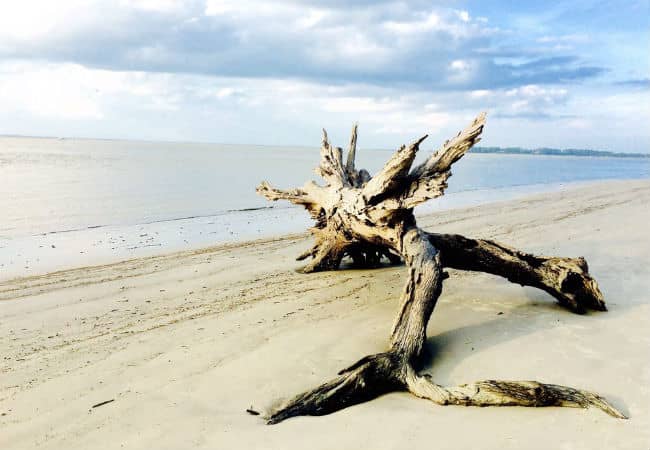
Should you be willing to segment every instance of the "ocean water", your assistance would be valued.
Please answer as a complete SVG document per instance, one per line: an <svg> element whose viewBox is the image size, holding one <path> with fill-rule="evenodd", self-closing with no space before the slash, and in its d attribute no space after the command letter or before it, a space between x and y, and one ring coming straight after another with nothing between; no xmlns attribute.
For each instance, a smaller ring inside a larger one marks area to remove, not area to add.
<svg viewBox="0 0 650 450"><path fill-rule="evenodd" d="M318 148L288 148L237 145L165 143L95 140L23 138L0 138L0 280L70 267L108 262L146 255L238 240L264 237L303 230L310 222L302 210L283 203L269 203L255 194L255 185L266 179L275 186L285 188L301 186L308 178L318 179L312 172L318 161ZM650 178L650 159L639 159L475 154L470 153L455 165L446 196L427 203L421 212L511 198L517 195L554 189L569 183L606 179ZM366 167L374 174L390 156L393 150L364 150L358 150L358 167ZM426 157L432 150L422 148L419 159Z"/></svg>

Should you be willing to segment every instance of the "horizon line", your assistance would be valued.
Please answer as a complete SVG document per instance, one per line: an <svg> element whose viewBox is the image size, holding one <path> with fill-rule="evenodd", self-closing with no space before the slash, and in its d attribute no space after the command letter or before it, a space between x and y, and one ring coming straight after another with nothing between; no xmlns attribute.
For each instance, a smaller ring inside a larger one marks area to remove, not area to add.
<svg viewBox="0 0 650 450"><path fill-rule="evenodd" d="M125 138L113 137L109 138L97 137L63 136L41 135L13 134L11 133L0 133L0 138L39 139L64 140L110 141L129 142L137 142L154 144L158 143L171 144L219 145L246 146L273 147L308 148L319 148L315 145L285 144L260 144L205 141L164 140L164 139L157 140L140 138ZM546 147L548 146L531 148L531 147L488 145L490 146L477 146L474 148L491 148L504 150L511 149L519 149L529 151L543 150L544 149L566 151L591 151L607 153L613 155L622 155L647 157L650 156L650 149L646 152L626 152L588 148L566 148ZM367 150L372 150L389 151L394 149L368 147ZM568 154L556 156L577 156ZM585 155L588 156L599 156L597 155Z"/></svg>

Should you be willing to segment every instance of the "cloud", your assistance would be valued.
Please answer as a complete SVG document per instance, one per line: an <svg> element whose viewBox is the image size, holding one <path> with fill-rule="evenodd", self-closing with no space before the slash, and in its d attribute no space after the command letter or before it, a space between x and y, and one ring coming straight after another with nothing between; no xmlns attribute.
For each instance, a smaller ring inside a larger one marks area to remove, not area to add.
<svg viewBox="0 0 650 450"><path fill-rule="evenodd" d="M176 12L183 9L183 2L175 0L118 0L118 4L123 6L146 11L167 13Z"/></svg>
<svg viewBox="0 0 650 450"><path fill-rule="evenodd" d="M139 109L153 111L174 110L181 96L180 92L172 90L172 76L160 74L154 76L141 72L120 72L97 69L89 69L80 65L67 63L60 64L10 63L0 65L0 114L26 113L43 118L86 120L95 120L104 119L116 102L123 106L125 100L137 104Z"/></svg>
<svg viewBox="0 0 650 450"><path fill-rule="evenodd" d="M502 88L461 91L430 92L426 90L405 91L398 87L377 86L365 83L350 83L325 86L317 82L289 80L280 78L226 77L186 74L173 74L91 69L76 64L62 63L39 64L35 63L0 64L0 118L14 117L21 113L28 113L35 117L59 121L65 119L74 120L84 136L110 136L109 129L123 129L119 137L138 137L140 132L166 140L185 139L259 143L295 143L316 142L314 135L322 126L335 127L331 134L344 140L351 122L362 121L365 139L373 146L395 146L419 134L430 133L434 141L446 138L445 127L461 125L468 121L480 110L489 109L492 117L542 117L568 113L563 110L571 96L567 88L530 85L514 88ZM70 134L55 127L55 131L47 134ZM286 133L276 133L290 128L293 133L288 139Z"/></svg>
<svg viewBox="0 0 650 450"><path fill-rule="evenodd" d="M0 87L0 111L5 113L12 112L25 112L40 117L46 117L72 119L98 119L102 117L102 112L94 98L95 94L92 87L87 84L86 71L78 66L42 67L33 67L28 71L24 65L3 66Z"/></svg>
<svg viewBox="0 0 650 450"><path fill-rule="evenodd" d="M535 85L527 85L521 87L512 89L505 91L505 100L499 113L504 116L537 117L541 117L548 116L550 112L556 110L567 102L568 98L568 91L564 88L546 88Z"/></svg>
<svg viewBox="0 0 650 450"><path fill-rule="evenodd" d="M550 146L585 146L593 136L615 143L619 138L603 136L607 113L616 120L619 136L628 136L641 148L649 142L646 127L635 119L648 114L639 100L645 95L647 64L639 28L636 8L630 30L613 31L606 22L611 14L623 18L625 7L594 8L589 0L576 6L566 0L552 7L522 2L505 7L498 2L329 0L237 0L62 0L55 2L26 0L4 4L0 20L0 132L256 143L316 143L321 125L329 126L332 136L346 140L351 122L361 120L364 146L392 147L426 131L432 133L432 141L444 138L482 109L489 109L491 125L485 137L495 145ZM572 11L593 16L594 28L586 20L576 23ZM548 141L563 138L565 143Z"/></svg>
<svg viewBox="0 0 650 450"><path fill-rule="evenodd" d="M604 69L584 64L575 55L533 60L518 65L498 64L495 59L503 41L509 41L508 35L482 18L474 18L467 10L457 10L445 5L433 6L427 2L357 2L347 6L344 2L317 3L282 0L271 3L259 0L120 0L116 3L94 0L64 0L46 3L27 0L6 6L0 19L0 57L18 59L76 63L109 70L205 74L218 76L272 78L284 77L330 83L365 82L383 85L399 83L407 88L441 89L451 87L481 88L497 82L502 86L561 82L591 78L603 73ZM526 44L507 52L520 57L527 55ZM446 70L456 64L463 60L465 70ZM542 40L570 39L543 35Z"/></svg>

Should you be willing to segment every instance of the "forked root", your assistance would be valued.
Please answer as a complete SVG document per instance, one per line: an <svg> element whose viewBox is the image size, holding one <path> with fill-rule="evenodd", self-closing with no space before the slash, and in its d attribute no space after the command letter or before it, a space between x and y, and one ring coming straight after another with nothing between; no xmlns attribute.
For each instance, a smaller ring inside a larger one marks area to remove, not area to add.
<svg viewBox="0 0 650 450"><path fill-rule="evenodd" d="M441 405L484 406L515 406L538 407L552 406L582 408L595 407L616 418L627 419L625 415L602 397L594 393L564 386L540 383L535 381L506 381L488 380L452 387L445 387L435 384L428 374L419 375L402 354L392 351L364 357L356 363L340 372L337 377L311 390L294 397L279 408L266 416L267 424L276 424L292 417L326 415L356 404L371 400L381 395L392 392L407 391L420 398L427 399Z"/></svg>

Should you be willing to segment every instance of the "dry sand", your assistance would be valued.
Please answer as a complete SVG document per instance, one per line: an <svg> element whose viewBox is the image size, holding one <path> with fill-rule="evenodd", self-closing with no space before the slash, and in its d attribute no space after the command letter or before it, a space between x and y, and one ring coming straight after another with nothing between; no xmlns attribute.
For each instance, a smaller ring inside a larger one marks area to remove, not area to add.
<svg viewBox="0 0 650 450"><path fill-rule="evenodd" d="M403 281L403 267L303 275L293 271L300 265L292 259L309 244L304 235L133 260L110 265L83 268L0 283L0 449L54 448L69 449L123 448L314 449L464 448L499 449L648 449L650 445L650 239L650 181L601 182L585 188L444 213L420 219L425 228L495 239L530 251L568 256L585 256L606 297L611 311L578 316L561 309L542 291L516 286L493 276L453 271L430 323L428 345L433 357L430 373L440 384L456 384L482 379L530 379L585 388L602 393L631 418L619 421L593 409L499 407L495 408L443 407L398 392L324 417L300 417L272 427L244 411L251 406L262 411L276 400L315 386L365 354L384 350ZM107 400L115 400L97 408L91 406Z"/></svg>

